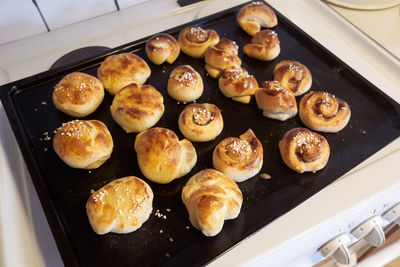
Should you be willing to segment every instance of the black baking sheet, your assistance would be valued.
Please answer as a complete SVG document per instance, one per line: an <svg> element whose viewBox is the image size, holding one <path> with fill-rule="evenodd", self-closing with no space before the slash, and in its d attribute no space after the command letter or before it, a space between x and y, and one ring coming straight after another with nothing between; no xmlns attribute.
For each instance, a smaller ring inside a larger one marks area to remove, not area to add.
<svg viewBox="0 0 400 267"><path fill-rule="evenodd" d="M115 147L111 158L100 168L91 171L71 169L59 159L52 148L52 140L46 141L45 135L54 136L53 131L63 123L74 119L55 109L51 99L53 87L63 76L73 71L80 71L95 75L97 67L107 55L123 52L133 52L149 62L144 51L145 38L114 49L97 57L30 77L1 87L1 98L41 201L64 262L68 266L92 266L203 265L217 257L242 240L285 213L331 183L400 135L400 106L355 72L281 15L277 13L279 24L274 28L280 40L281 54L272 62L263 62L252 59L239 52L245 68L261 82L265 80L271 80L273 67L281 60L297 60L308 66L313 76L312 90L325 90L348 102L352 110L352 116L346 128L335 134L323 134L331 146L331 156L327 165L324 169L315 173L298 174L284 165L279 155L278 142L285 132L295 127L304 126L298 117L282 122L264 118L253 99L250 104L242 104L227 99L219 92L217 80L210 78L204 70L204 60L191 58L181 53L176 62L159 66L149 63L153 73L146 83L153 85L164 95L165 113L156 126L167 127L183 138L178 128L177 118L185 105L170 98L166 92L167 78L172 69L183 64L190 64L200 73L204 80L205 90L198 103L207 102L216 104L221 109L225 125L222 133L215 141L194 144L198 154L198 162L189 174L166 185L158 185L147 180L154 192L153 213L140 229L132 233L97 235L91 229L86 216L85 205L92 189L96 190L116 178L133 175L144 178L138 167L133 145L136 134L126 134L112 119L109 110L113 96L106 94L104 101L96 112L86 118L101 120L107 125L113 137ZM263 144L264 152L264 163L261 173L269 173L272 178L268 180L261 179L258 175L238 185L245 196L241 212L237 219L226 221L223 230L215 237L206 237L190 225L187 212L181 200L181 189L192 175L203 169L212 167L212 152L216 144L227 136L239 136L251 127ZM237 26L236 15L241 6L189 23L216 30L220 36L235 40L241 48L252 39ZM182 26L166 31L177 37ZM155 216L156 211L163 214L166 218Z"/></svg>

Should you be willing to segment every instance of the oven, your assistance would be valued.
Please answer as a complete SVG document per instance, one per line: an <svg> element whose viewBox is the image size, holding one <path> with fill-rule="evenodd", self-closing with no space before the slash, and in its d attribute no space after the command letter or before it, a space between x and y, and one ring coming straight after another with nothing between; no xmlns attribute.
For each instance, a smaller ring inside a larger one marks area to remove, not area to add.
<svg viewBox="0 0 400 267"><path fill-rule="evenodd" d="M399 177L400 141L398 137L393 142L341 177L290 211L271 222L212 261L209 266L311 266L315 264L322 266L333 266L334 262L353 264L356 252L365 251L369 244L382 245L385 237L399 222L400 209L400 182ZM132 6L111 13L5 44L0 46L0 85L45 71L64 54L83 47L115 47L232 7L248 1L202 1L181 7L174 1L138 1ZM0 113L1 118L0 177L0 266L63 266L62 260L31 179L3 109ZM303 0L299 1L269 0L269 4L361 75L397 102L400 103L400 65L399 54L385 43L378 41L352 18L357 14L322 1ZM395 240L392 245L365 260L365 264L382 265L400 255L399 242ZM389 8L395 10L399 18L399 6ZM392 41L400 47L399 38Z"/></svg>

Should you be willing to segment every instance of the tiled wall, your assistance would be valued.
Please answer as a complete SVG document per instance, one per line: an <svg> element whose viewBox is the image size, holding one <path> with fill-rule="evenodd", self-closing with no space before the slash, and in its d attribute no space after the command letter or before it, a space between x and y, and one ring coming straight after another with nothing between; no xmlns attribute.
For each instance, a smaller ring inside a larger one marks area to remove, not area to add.
<svg viewBox="0 0 400 267"><path fill-rule="evenodd" d="M0 45L30 36L52 30L74 23L119 10L148 0L1 0L0 7Z"/></svg>

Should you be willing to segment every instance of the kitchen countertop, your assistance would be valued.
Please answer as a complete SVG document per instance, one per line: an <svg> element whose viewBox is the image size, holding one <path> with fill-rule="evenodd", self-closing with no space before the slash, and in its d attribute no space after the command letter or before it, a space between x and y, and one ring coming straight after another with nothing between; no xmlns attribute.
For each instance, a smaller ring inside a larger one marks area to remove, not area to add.
<svg viewBox="0 0 400 267"><path fill-rule="evenodd" d="M181 8L172 0L152 0L126 9L52 31L0 46L0 84L20 79L48 69L53 62L66 53L78 48L95 45L114 47L219 11L247 1L202 1L190 6ZM2 178L0 184L0 266L63 266L36 193L7 120L3 111L0 111L0 135L1 139L0 154L0 173ZM365 29L353 19L352 24L341 16L351 17L357 12L327 5L321 1L309 0L294 1L284 0L272 0L267 2L292 21L367 79L400 103L400 63L395 56L400 45L399 40L387 41L388 36L378 37L369 31L367 35L375 37L376 42L352 25L357 24L360 29ZM224 265L229 263L242 264L256 263L259 258L273 251L315 226L329 219L329 215L318 203L318 197L329 193L329 186L300 206L275 221L218 259L213 265ZM400 150L400 142L397 140L345 176L357 176L357 170L369 165L378 160L394 154ZM301 212L306 212L310 209L317 212L313 218L302 218L297 220L297 225L287 229L282 229ZM264 235L272 241L269 245L257 246ZM258 247L254 249L249 244L254 244ZM143 10L152 10L150 14ZM361 21L361 14L356 20ZM380 17L385 18L384 11ZM338 206L337 213L342 208Z"/></svg>

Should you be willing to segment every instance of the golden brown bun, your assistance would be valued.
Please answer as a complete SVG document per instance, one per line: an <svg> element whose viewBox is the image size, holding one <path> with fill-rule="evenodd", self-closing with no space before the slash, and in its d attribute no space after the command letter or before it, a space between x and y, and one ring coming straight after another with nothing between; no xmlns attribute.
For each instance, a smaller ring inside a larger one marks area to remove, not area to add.
<svg viewBox="0 0 400 267"><path fill-rule="evenodd" d="M203 91L203 83L202 78L199 73L194 70L190 65L182 65L175 68L171 73L168 80L167 90L169 95L173 98L178 101L187 102L193 101L197 99L202 95Z"/></svg>
<svg viewBox="0 0 400 267"><path fill-rule="evenodd" d="M276 26L278 22L275 14L273 10L264 4L260 2L254 2L242 7L237 16L237 21L240 27L246 32L250 35L253 36L260 31L261 27L265 27L270 28Z"/></svg>
<svg viewBox="0 0 400 267"><path fill-rule="evenodd" d="M180 114L178 122L179 128L183 135L190 140L196 142L206 142L215 139L221 132L223 128L223 120L219 108L215 105L207 103L201 104L194 103L185 107L185 108Z"/></svg>
<svg viewBox="0 0 400 267"><path fill-rule="evenodd" d="M221 141L215 148L213 154L213 162L214 168L222 172L232 178L237 182L242 182L256 175L260 170L263 164L263 148L261 143L257 138L251 129L250 129L238 138L234 137L228 137Z"/></svg>
<svg viewBox="0 0 400 267"><path fill-rule="evenodd" d="M351 116L351 110L348 104L344 101L327 92L318 91L307 93L301 100L299 110L299 116L303 123L309 128L316 131L331 133L335 133L343 129L347 124Z"/></svg>
<svg viewBox="0 0 400 267"><path fill-rule="evenodd" d="M187 184L182 190L182 199L188 211L190 221L194 227L200 230L205 236L216 236L221 230L225 220L234 219L239 215L243 199L242 194L238 186L231 178L224 174L213 169L205 169L191 177Z"/></svg>
<svg viewBox="0 0 400 267"><path fill-rule="evenodd" d="M297 105L296 100L293 93L283 88L278 81L264 81L261 88L255 92L255 96L258 107L263 110L263 115L266 117L283 121L293 117L297 114Z"/></svg>
<svg viewBox="0 0 400 267"><path fill-rule="evenodd" d="M252 95L254 95L255 91L258 87L257 80L253 76L248 73L246 69L242 68L229 68L225 69L219 79L219 88L222 93L227 97L239 102L244 103L249 103Z"/></svg>
<svg viewBox="0 0 400 267"><path fill-rule="evenodd" d="M52 97L55 107L61 111L71 116L79 118L86 116L94 112L102 102L104 97L104 92L103 83L95 77L91 75L79 72L73 72L62 78L60 82L55 85Z"/></svg>
<svg viewBox="0 0 400 267"><path fill-rule="evenodd" d="M205 64L206 62L205 68L210 76L214 78L218 78L222 73L224 69L233 67L235 68L239 68L241 64L241 60L238 56L238 46L235 42L225 38L222 38L220 42L213 46L208 47L205 54Z"/></svg>
<svg viewBox="0 0 400 267"><path fill-rule="evenodd" d="M203 58L205 54L207 48L216 44L219 42L219 36L216 31L212 30L205 30L199 27L195 26L189 26L183 29L182 29L180 33L178 38L178 42L182 51L189 56L196 58Z"/></svg>
<svg viewBox="0 0 400 267"><path fill-rule="evenodd" d="M153 64L159 65L165 62L172 64L178 57L180 52L180 48L178 43L174 37L169 34L163 33L152 36L146 43L145 49L148 57Z"/></svg>
<svg viewBox="0 0 400 267"><path fill-rule="evenodd" d="M305 128L295 128L285 133L279 143L279 148L283 160L288 167L299 173L317 171L323 168L328 161L330 153L330 148L328 142L324 137Z"/></svg>
<svg viewBox="0 0 400 267"><path fill-rule="evenodd" d="M97 71L97 76L102 82L105 88L110 94L115 95L119 90L128 85L132 83L140 84L144 84L151 73L150 67L148 65L142 58L134 54L128 53L121 53L123 54L112 55L107 57L101 64Z"/></svg>
<svg viewBox="0 0 400 267"><path fill-rule="evenodd" d="M152 85L138 85L133 83L120 90L115 96L110 108L113 119L128 133L136 133L150 128L156 124L162 116L164 111L163 98L162 94L157 91Z"/></svg>
<svg viewBox="0 0 400 267"><path fill-rule="evenodd" d="M279 40L277 35L274 31L270 30L262 30L253 36L250 44L245 45L243 49L244 53L250 57L263 61L270 61L274 59L279 55L280 51L280 45Z"/></svg>
<svg viewBox="0 0 400 267"><path fill-rule="evenodd" d="M75 120L63 123L61 127L57 129L55 136L53 138L53 147L58 156L68 165L73 168L86 169L95 169L102 165L106 160L110 158L113 148L113 141L111 135L106 126L106 125L99 121L95 120Z"/></svg>
<svg viewBox="0 0 400 267"><path fill-rule="evenodd" d="M311 73L308 68L304 65L296 61L283 60L276 65L273 72L274 76L274 80L280 81L282 87L293 92L295 96L301 95L307 92L311 88L312 82L312 77Z"/></svg>
<svg viewBox="0 0 400 267"><path fill-rule="evenodd" d="M86 209L89 221L92 228L96 233L102 235L110 232L117 233L129 233L134 231L141 227L144 222L148 219L152 211L153 192L148 184L142 180L134 176L129 176L114 180L95 192L92 193L86 204Z"/></svg>
<svg viewBox="0 0 400 267"><path fill-rule="evenodd" d="M144 176L150 180L157 183L164 184L168 183L189 173L196 163L197 159L196 151L191 142L186 139L180 141L174 132L165 128L156 127L142 132L137 135L134 146L137 156L139 166Z"/></svg>

